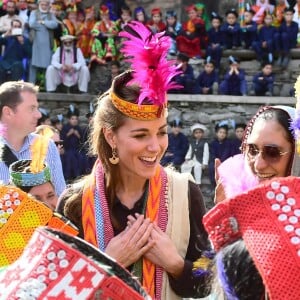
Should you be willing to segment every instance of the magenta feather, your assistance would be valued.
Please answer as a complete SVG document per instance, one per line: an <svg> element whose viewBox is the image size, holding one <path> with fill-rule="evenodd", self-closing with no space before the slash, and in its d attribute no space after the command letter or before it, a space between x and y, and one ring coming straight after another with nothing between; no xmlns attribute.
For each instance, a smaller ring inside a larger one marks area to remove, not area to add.
<svg viewBox="0 0 300 300"><path fill-rule="evenodd" d="M130 63L133 70L133 78L129 84L134 83L138 84L141 88L141 92L137 102L140 106L145 100L156 105L163 105L167 102L166 95L167 91L171 89L181 88L177 83L172 81L173 77L182 73L175 64L174 61L168 61L167 58L168 51L171 45L171 41L170 37L164 35L164 32L153 34L146 26L139 22L131 21L118 36L128 39L123 42L123 46L121 50L126 60Z"/></svg>

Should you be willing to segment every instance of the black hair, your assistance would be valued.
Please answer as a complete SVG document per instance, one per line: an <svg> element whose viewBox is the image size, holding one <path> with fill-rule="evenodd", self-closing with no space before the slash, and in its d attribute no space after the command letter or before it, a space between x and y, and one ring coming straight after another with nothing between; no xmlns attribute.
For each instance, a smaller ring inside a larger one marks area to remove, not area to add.
<svg viewBox="0 0 300 300"><path fill-rule="evenodd" d="M225 124L223 125L216 124L215 129L216 134L219 130L219 129L223 129L226 130L227 133L229 129L228 127L229 126Z"/></svg>
<svg viewBox="0 0 300 300"><path fill-rule="evenodd" d="M245 131L246 125L245 123L236 123L235 127L235 131L237 128L243 128Z"/></svg>
<svg viewBox="0 0 300 300"><path fill-rule="evenodd" d="M226 246L219 251L216 257L216 265L218 269L218 280L215 280L215 289L218 290L218 282L221 283L221 288L226 296L225 299L230 299L233 295L240 300L261 300L265 294L265 288L261 277L249 253L243 240L241 239L231 244Z"/></svg>
<svg viewBox="0 0 300 300"><path fill-rule="evenodd" d="M189 62L189 56L183 53L179 53L177 56L177 59L183 62Z"/></svg>

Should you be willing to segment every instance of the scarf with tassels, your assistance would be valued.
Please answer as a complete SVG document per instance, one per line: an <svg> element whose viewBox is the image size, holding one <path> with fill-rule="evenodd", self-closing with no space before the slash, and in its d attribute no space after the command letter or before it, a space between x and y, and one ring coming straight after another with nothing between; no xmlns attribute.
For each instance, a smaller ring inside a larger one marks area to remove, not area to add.
<svg viewBox="0 0 300 300"><path fill-rule="evenodd" d="M108 202L105 192L104 170L99 160L95 166L91 178L94 178L87 183L83 191L82 206L82 212L84 235L85 240L104 251L108 244L114 235L113 229L109 213ZM162 231L166 231L168 219L167 202L167 174L161 166L158 166L154 177L149 180L149 188L147 200L145 207L145 216L158 225ZM147 290L150 296L154 299L161 299L163 276L163 268L154 265L150 260L142 258L142 276L141 280L142 284Z"/></svg>

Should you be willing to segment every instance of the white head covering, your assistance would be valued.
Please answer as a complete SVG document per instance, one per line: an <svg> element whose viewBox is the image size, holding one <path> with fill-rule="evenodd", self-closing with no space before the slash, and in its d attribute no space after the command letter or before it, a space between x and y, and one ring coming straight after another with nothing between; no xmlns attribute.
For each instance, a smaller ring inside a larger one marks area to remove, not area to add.
<svg viewBox="0 0 300 300"><path fill-rule="evenodd" d="M204 132L208 129L203 125L199 123L197 123L191 126L191 131L193 134L194 130L199 129L203 131Z"/></svg>

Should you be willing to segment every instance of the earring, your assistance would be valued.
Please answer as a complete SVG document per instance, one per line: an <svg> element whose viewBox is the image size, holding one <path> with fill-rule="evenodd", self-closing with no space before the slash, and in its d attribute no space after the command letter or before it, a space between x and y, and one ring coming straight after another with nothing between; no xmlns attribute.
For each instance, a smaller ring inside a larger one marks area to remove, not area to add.
<svg viewBox="0 0 300 300"><path fill-rule="evenodd" d="M114 165L118 164L119 162L119 158L117 154L116 148L112 148L112 157L109 158L110 163Z"/></svg>

